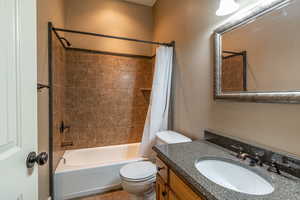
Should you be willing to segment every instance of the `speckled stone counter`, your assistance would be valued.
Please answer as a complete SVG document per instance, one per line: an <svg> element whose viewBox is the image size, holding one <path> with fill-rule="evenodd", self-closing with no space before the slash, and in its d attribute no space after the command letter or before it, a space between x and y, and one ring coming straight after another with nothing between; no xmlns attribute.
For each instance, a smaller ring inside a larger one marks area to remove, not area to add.
<svg viewBox="0 0 300 200"><path fill-rule="evenodd" d="M204 140L202 141L196 141L187 143L164 145L158 145L152 148L158 155L177 175L187 182L190 187L197 193L203 196L208 200L300 200L300 179L284 173L280 175L270 172L268 172L266 167L250 167L246 161L241 161L234 156L233 152ZM227 189L212 182L202 175L195 167L195 162L204 157L214 157L224 159L228 159L245 167L259 174L271 183L275 189L273 193L261 196L244 194Z"/></svg>

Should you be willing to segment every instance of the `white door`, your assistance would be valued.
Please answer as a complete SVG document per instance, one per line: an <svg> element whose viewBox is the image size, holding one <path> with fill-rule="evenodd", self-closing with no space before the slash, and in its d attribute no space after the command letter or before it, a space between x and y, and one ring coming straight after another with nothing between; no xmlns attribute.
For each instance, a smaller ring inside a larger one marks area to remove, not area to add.
<svg viewBox="0 0 300 200"><path fill-rule="evenodd" d="M37 168L31 170L27 169L25 161L29 153L37 150L37 95L36 86L37 82L36 45L36 0L0 0L0 96L0 200L37 200Z"/></svg>

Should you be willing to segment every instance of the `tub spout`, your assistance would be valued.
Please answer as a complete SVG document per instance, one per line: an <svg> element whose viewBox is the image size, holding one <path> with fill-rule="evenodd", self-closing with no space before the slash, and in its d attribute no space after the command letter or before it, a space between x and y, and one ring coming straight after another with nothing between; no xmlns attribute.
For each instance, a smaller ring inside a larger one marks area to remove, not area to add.
<svg viewBox="0 0 300 200"><path fill-rule="evenodd" d="M66 164L66 158L62 157L61 156L60 160L63 160L63 164Z"/></svg>

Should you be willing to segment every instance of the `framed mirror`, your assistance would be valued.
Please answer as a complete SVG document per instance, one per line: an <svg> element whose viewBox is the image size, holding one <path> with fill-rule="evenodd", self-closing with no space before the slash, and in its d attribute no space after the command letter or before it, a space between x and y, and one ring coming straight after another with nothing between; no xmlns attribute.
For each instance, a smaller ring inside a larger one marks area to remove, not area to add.
<svg viewBox="0 0 300 200"><path fill-rule="evenodd" d="M300 103L300 5L300 1L294 0L269 0L264 1L254 8L246 11L240 11L230 19L227 23L216 29L214 34L215 46L215 89L214 96L216 100L226 100L250 102L279 103Z"/></svg>

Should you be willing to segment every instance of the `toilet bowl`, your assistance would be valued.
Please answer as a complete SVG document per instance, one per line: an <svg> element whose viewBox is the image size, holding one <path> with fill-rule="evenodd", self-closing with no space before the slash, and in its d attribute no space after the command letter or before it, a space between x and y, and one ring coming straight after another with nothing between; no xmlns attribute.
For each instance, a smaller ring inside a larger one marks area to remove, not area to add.
<svg viewBox="0 0 300 200"><path fill-rule="evenodd" d="M122 186L124 190L131 194L133 200L154 200L155 198L154 185L156 179L156 175L157 171L156 166L152 163L148 161L141 161L143 162L138 162L126 165L127 166L122 167L120 171L120 175L122 182Z"/></svg>
<svg viewBox="0 0 300 200"><path fill-rule="evenodd" d="M140 162L137 162L126 165L120 169L120 175L123 189L131 194L131 200L155 200L155 186L154 184L156 180L156 174L157 172L156 165L148 161L144 161ZM193 141L189 138L184 136L183 135L173 131L164 131L156 133L156 144L170 144L188 142Z"/></svg>

